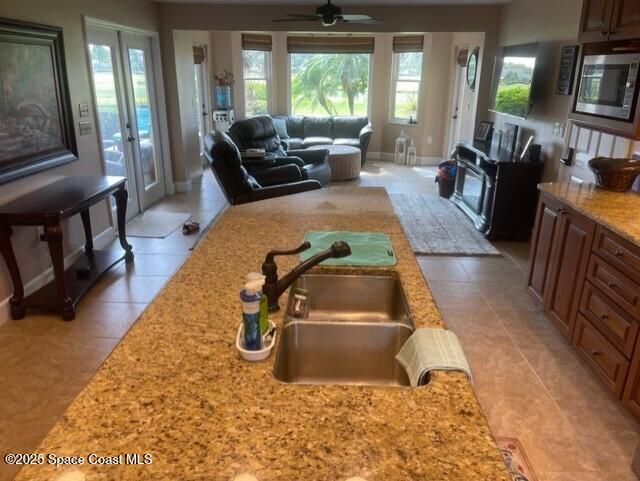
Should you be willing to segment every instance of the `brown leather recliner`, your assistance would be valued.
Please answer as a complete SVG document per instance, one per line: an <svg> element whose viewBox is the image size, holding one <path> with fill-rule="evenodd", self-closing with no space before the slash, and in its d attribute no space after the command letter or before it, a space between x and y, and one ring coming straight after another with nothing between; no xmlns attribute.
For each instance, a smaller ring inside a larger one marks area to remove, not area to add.
<svg viewBox="0 0 640 481"><path fill-rule="evenodd" d="M242 163L240 152L229 136L222 132L215 131L206 135L204 140L205 148L205 155L219 184L230 204L234 205L313 190L320 189L321 185L317 180L303 180L303 176L299 167L293 164L284 165L265 170L254 176L248 174Z"/></svg>

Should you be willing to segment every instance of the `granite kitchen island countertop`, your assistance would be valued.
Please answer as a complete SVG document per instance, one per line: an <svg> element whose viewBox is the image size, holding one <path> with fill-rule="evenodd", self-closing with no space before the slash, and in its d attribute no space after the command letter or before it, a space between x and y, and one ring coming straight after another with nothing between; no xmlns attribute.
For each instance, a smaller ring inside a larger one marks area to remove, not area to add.
<svg viewBox="0 0 640 481"><path fill-rule="evenodd" d="M596 222L601 224L635 244L640 245L640 194L631 192L623 193L608 191L597 187L593 184L561 183L543 183L539 185L539 190L550 195L567 204Z"/></svg>
<svg viewBox="0 0 640 481"><path fill-rule="evenodd" d="M242 314L238 294L247 272L259 270L266 252L272 248L297 246L309 230L349 230L386 232L391 238L399 262L392 268L369 268L364 271L376 274L392 271L402 280L416 326L442 326L442 320L384 189L340 186L227 209L186 262L144 312L36 451L61 456L115 455L148 452L154 461L147 465L26 466L18 473L17 481L64 480L232 480L244 474L259 480L345 480L356 475L367 480L507 481L506 469L472 388L464 374L437 372L428 387L408 388L283 384L274 379L271 372L276 353L264 362L250 363L240 360L235 348L235 334ZM278 258L279 273L285 273L298 262L297 256ZM362 268L320 268L333 272L356 273ZM280 325L282 314L272 317Z"/></svg>

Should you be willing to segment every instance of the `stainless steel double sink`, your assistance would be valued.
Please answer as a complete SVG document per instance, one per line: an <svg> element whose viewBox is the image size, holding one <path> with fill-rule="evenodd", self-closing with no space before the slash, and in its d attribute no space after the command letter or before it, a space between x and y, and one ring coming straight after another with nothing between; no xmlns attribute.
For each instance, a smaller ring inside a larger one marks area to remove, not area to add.
<svg viewBox="0 0 640 481"><path fill-rule="evenodd" d="M304 319L291 318L292 297L290 293L273 372L274 377L284 383L403 386L410 386L405 370L394 357L415 329L400 281L392 276L337 275L309 274L301 276L291 288L301 287L309 290L309 316Z"/></svg>

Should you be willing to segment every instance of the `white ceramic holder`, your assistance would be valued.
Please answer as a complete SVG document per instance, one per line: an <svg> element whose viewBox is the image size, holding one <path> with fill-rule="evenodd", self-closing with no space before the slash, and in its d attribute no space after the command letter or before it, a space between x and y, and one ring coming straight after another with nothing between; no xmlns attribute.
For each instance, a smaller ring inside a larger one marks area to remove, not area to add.
<svg viewBox="0 0 640 481"><path fill-rule="evenodd" d="M238 328L236 339L236 347L242 358L248 361L261 361L268 358L275 344L277 333L277 331L273 331L273 335L269 341L269 344L265 346L265 336L263 336L263 349L259 350L246 350L243 346L244 342L243 341L244 325L241 323ZM269 319L269 328L267 332L276 327L275 323Z"/></svg>

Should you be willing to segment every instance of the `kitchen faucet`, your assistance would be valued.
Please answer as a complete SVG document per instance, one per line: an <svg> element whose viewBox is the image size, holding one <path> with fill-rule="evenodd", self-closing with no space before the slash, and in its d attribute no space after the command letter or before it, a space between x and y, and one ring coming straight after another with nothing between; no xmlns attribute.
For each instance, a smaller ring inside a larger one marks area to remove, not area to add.
<svg viewBox="0 0 640 481"><path fill-rule="evenodd" d="M341 258L351 255L351 250L349 244L340 240L335 242L326 250L318 253L298 265L280 279L278 279L277 268L274 257L281 255L294 255L309 249L312 245L307 241L303 242L300 246L290 250L273 250L268 253L262 266L262 272L265 276L265 282L263 288L263 293L267 296L269 311L277 311L279 308L278 302L279 298L283 293L299 276L312 267L329 258Z"/></svg>

